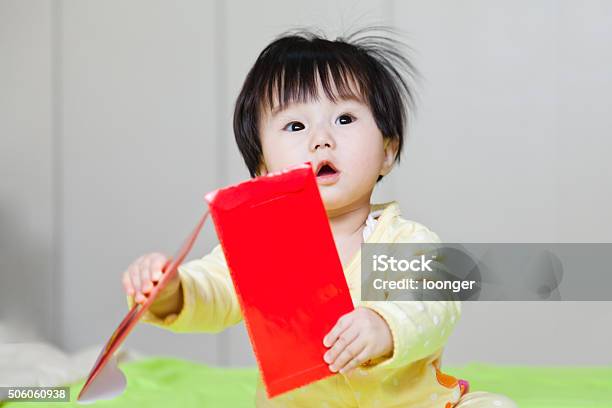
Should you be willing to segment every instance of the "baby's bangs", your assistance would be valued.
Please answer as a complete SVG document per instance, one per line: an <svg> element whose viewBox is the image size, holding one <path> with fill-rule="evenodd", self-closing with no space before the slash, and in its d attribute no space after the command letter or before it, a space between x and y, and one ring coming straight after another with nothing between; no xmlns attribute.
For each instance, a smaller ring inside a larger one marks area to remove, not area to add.
<svg viewBox="0 0 612 408"><path fill-rule="evenodd" d="M349 61L322 55L313 58L312 56L305 57L302 52L296 55L290 55L281 63L271 69L267 78L261 82L263 88L260 94L263 98L261 104L270 110L277 108L284 109L291 103L304 103L319 100L319 83L323 89L327 98L334 102L349 98L354 98L368 105L370 84L362 73L366 71L355 59Z"/></svg>

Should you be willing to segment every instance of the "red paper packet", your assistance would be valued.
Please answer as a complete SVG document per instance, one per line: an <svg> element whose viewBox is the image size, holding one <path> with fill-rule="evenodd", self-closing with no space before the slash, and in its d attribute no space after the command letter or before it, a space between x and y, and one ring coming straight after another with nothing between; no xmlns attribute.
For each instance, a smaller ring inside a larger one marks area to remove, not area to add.
<svg viewBox="0 0 612 408"><path fill-rule="evenodd" d="M183 261L191 249L208 216L208 210L203 215L198 223L173 258L172 258L164 265L162 278L158 282L154 282L154 287L143 304L136 303L126 315L105 344L91 370L86 381L77 398L77 401L86 400L88 391L95 387L96 380L111 361L115 352L138 322L142 316L149 308L160 292L177 272L178 267ZM96 393L100 391L96 389Z"/></svg>
<svg viewBox="0 0 612 408"><path fill-rule="evenodd" d="M268 393L271 397L333 374L321 358L326 350L322 342L323 336L329 332L340 316L354 309L311 166L306 164L280 173L276 173L212 192L206 196L243 311L245 321ZM98 356L78 397L79 401L92 389L103 370L107 370L114 354L186 257L207 218L207 211L176 254L164 268L163 277L148 296L144 304L135 304L112 334Z"/></svg>
<svg viewBox="0 0 612 408"><path fill-rule="evenodd" d="M346 281L314 174L310 164L304 164L212 192L206 195L219 240L221 244L241 306L243 316L268 395L272 397L334 374L322 358L327 349L323 344L323 339L340 317L354 309Z"/></svg>

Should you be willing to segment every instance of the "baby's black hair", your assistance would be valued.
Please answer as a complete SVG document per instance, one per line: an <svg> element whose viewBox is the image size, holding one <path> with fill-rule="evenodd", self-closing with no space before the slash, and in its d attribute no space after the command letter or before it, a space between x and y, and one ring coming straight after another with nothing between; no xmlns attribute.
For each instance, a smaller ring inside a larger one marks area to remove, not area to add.
<svg viewBox="0 0 612 408"><path fill-rule="evenodd" d="M393 34L394 30L387 27L372 27L359 30L345 38L339 36L334 42L312 31L301 29L281 34L262 51L247 76L236 102L233 119L233 126L237 144L252 177L256 177L263 158L259 130L262 108L272 108L275 94L282 109L290 102L305 102L318 99L316 81L320 81L327 97L333 101L348 96L357 97L369 106L383 138L397 140L398 150L395 160L399 163L404 141L404 134L409 114L413 114L415 107L415 94L413 82L420 74L399 48L405 45L388 36L376 33L380 31ZM357 84L360 95L355 95L350 85L352 80ZM334 84L339 95L334 95Z"/></svg>

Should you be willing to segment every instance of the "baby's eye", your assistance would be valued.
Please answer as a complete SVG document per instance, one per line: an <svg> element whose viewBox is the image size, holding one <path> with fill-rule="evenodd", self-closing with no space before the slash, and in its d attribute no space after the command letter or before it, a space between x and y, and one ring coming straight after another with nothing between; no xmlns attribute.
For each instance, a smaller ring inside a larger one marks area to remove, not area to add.
<svg viewBox="0 0 612 408"><path fill-rule="evenodd" d="M301 122L295 121L287 124L284 128L284 130L289 130L287 131L293 132L301 130L303 130L305 127Z"/></svg>
<svg viewBox="0 0 612 408"><path fill-rule="evenodd" d="M343 114L337 118L336 123L344 124L348 124L352 123L355 119L352 115L347 114Z"/></svg>

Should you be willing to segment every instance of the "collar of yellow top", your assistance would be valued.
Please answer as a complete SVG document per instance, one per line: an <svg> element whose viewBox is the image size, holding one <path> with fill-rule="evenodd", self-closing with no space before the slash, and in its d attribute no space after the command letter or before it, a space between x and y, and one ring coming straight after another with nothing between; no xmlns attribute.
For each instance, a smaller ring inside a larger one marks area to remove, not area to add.
<svg viewBox="0 0 612 408"><path fill-rule="evenodd" d="M383 210L378 218L378 221L374 230L366 242L377 242L386 227L386 225L391 219L400 215L400 209L398 201L385 202L387 203L373 204L370 205L370 211Z"/></svg>
<svg viewBox="0 0 612 408"><path fill-rule="evenodd" d="M381 214L379 215L377 223L374 230L365 242L369 243L374 242L379 242L390 220L400 215L400 209L398 201L391 201L384 203L370 205L370 212L378 210L382 210ZM359 249L348 264L345 266L344 271L347 276L360 265L361 253L361 249Z"/></svg>

